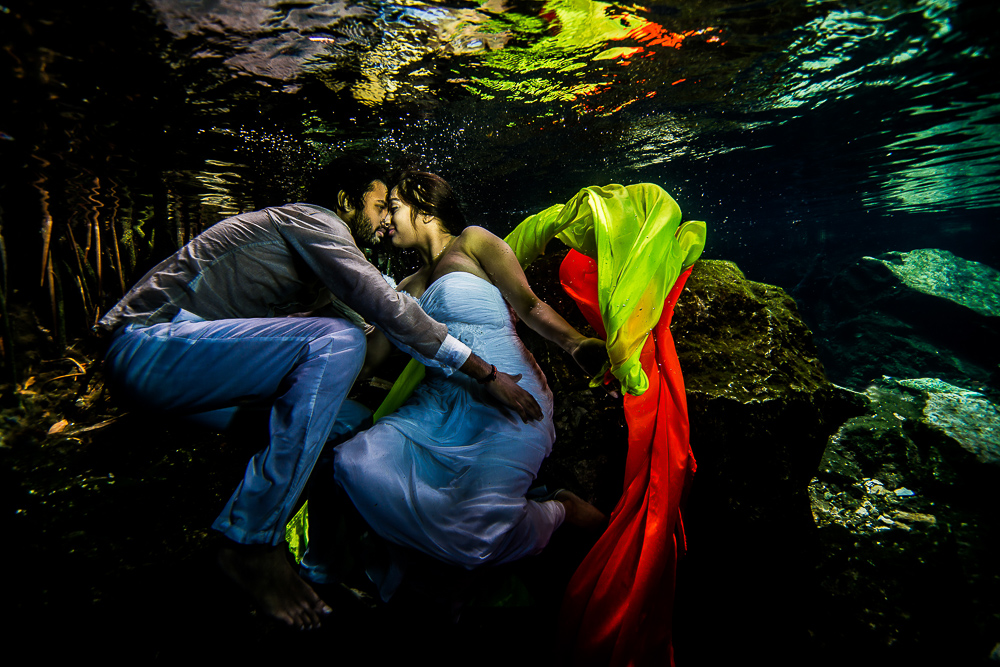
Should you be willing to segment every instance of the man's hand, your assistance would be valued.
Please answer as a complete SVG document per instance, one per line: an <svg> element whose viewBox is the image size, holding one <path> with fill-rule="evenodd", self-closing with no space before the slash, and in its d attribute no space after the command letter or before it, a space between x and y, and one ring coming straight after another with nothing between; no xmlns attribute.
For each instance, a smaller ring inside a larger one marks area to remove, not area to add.
<svg viewBox="0 0 1000 667"><path fill-rule="evenodd" d="M500 402L518 413L524 423L542 418L543 414L539 405L532 395L517 384L522 374L511 375L498 371L496 379L485 384L488 393Z"/></svg>
<svg viewBox="0 0 1000 667"><path fill-rule="evenodd" d="M521 375L511 375L499 371L493 366L487 363L472 352L459 370L484 385L487 392L503 405L515 411L525 423L542 418L543 414L539 405L532 395L518 385Z"/></svg>

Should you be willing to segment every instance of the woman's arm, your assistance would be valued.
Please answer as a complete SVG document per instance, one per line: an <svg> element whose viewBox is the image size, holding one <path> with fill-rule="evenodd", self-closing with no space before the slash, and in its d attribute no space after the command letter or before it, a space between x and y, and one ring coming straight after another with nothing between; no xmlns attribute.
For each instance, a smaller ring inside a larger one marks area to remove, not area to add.
<svg viewBox="0 0 1000 667"><path fill-rule="evenodd" d="M522 320L537 333L560 346L591 376L600 372L608 358L604 341L583 336L560 315L534 294L512 249L500 238L480 227L469 227L462 233L466 238L465 250L480 266Z"/></svg>

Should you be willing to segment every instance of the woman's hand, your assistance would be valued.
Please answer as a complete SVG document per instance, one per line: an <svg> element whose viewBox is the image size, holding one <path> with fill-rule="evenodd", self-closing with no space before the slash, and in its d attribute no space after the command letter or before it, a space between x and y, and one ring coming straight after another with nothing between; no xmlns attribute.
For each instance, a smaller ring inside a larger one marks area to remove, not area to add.
<svg viewBox="0 0 1000 667"><path fill-rule="evenodd" d="M584 338L570 353L573 358L591 379L591 386L596 387L599 383L603 384L606 392L613 398L617 398L621 396L619 383L610 372L610 362L605 341L595 338ZM600 379L603 375L603 383Z"/></svg>
<svg viewBox="0 0 1000 667"><path fill-rule="evenodd" d="M604 372L609 359L605 341L595 338L583 338L577 346L570 353L575 362L587 373L588 377L593 377Z"/></svg>

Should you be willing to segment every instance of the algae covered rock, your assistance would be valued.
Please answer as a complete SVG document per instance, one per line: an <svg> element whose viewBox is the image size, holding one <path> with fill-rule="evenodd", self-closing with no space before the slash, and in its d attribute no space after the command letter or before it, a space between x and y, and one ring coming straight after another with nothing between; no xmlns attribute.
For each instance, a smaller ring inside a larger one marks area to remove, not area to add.
<svg viewBox="0 0 1000 667"><path fill-rule="evenodd" d="M1000 410L986 396L931 378L904 380L884 378L867 388L868 411L847 421L830 440L817 473L809 486L810 502L822 547L817 569L821 586L831 595L828 622L832 633L862 637L888 651L897 643L915 652L941 652L940 633L954 637L948 653L957 665L965 660L984 660L1000 628L1000 568L995 557L1000 535L995 517L995 490L1000 482L999 448Z"/></svg>
<svg viewBox="0 0 1000 667"><path fill-rule="evenodd" d="M944 250L921 249L908 252L890 252L874 257L864 257L834 278L815 315L816 325L828 333L816 341L822 351L830 377L836 382L859 389L881 376L906 377L932 376L955 382L973 382L982 389L997 385L997 369L1000 362L1000 272L983 264L966 260Z"/></svg>
<svg viewBox="0 0 1000 667"><path fill-rule="evenodd" d="M733 521L777 525L787 521L801 521L806 517L804 490L817 465L828 436L851 411L850 398L827 380L810 332L799 315L794 301L780 288L747 280L736 266L730 262L702 260L696 266L675 309L672 331L685 379L694 451L699 463L697 485L714 487L712 504L725 503L715 509L730 513Z"/></svg>

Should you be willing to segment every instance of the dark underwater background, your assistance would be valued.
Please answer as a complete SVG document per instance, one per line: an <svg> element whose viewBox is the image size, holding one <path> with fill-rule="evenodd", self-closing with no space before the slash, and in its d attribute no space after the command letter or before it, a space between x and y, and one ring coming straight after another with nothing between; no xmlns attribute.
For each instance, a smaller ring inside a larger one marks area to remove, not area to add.
<svg viewBox="0 0 1000 667"><path fill-rule="evenodd" d="M677 200L686 218L707 221L705 258L734 261L749 279L781 286L796 300L832 381L855 390L901 366L918 371L922 361L846 349L829 314L842 312L836 279L864 257L931 247L1000 269L1000 87L996 72L999 5L995 0L687 0L617 3L577 0L457 2L307 2L208 0L0 2L0 210L4 323L31 317L45 336L25 341L4 333L5 380L23 384L32 359L51 357L80 337L151 266L217 220L240 212L298 200L313 171L338 155L421 164L453 182L471 220L502 236L528 215L570 198L582 187L612 183L657 182ZM949 366L947 381L997 396L996 362L964 379Z"/></svg>

